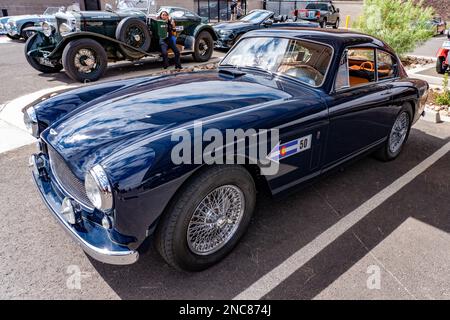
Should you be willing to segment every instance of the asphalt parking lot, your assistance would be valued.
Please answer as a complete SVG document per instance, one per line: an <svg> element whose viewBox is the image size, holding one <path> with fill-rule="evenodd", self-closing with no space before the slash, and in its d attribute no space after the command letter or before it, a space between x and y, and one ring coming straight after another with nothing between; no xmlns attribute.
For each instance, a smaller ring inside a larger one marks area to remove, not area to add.
<svg viewBox="0 0 450 320"><path fill-rule="evenodd" d="M450 193L450 124L435 124L419 121L412 130L404 151L396 161L385 163L366 157L320 180L312 185L275 200L264 194L258 195L257 209L247 234L233 252L221 263L202 273L187 273L177 271L168 266L152 247L151 238L147 244L148 250L135 265L127 266L114 266L102 264L85 255L52 218L33 184L28 163L28 156L35 151L33 144L0 154L0 241L4 244L0 249L0 299L226 299L241 298L284 299L450 299L450 254L448 248L450 237L450 208L448 204ZM63 74L43 75L28 66L22 52L24 43L8 41L0 37L0 69L2 73L0 104L37 90L75 84ZM122 64L111 67L102 81L146 75L161 68L159 63ZM424 45L426 53L432 51L438 42L433 40ZM224 52L218 52L215 57L219 58Z"/></svg>
<svg viewBox="0 0 450 320"><path fill-rule="evenodd" d="M86 256L55 222L42 202L33 184L27 162L29 154L33 152L33 145L0 154L1 179L0 183L1 207L0 241L5 244L0 249L0 298L38 299L227 299L259 296L264 299L416 299L450 299L450 255L448 251L450 225L448 200L450 193L450 153L446 152L441 158L424 161L444 146L449 152L450 126L445 124L431 124L421 121L414 128L404 152L395 162L383 163L367 157L309 187L282 198L272 199L263 194L259 195L257 211L247 234L235 250L221 263L202 273L183 273L170 268L149 245L149 250L136 264L129 266L114 266L102 264ZM375 203L412 169L418 165L424 172L414 172L410 182L358 220L352 216L362 204L370 207ZM81 286L72 287L73 270L81 271ZM369 285L373 270L379 271L379 286ZM260 278L271 274L273 268L281 268L281 272L262 283ZM290 270L291 274L284 278L284 270ZM289 258L300 250L300 257ZM308 256L312 258L302 262L298 260Z"/></svg>

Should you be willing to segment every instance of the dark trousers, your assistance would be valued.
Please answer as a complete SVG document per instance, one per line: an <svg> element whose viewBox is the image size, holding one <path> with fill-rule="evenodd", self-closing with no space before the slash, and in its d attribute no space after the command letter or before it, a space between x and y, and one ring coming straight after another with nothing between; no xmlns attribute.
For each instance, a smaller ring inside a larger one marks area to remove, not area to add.
<svg viewBox="0 0 450 320"><path fill-rule="evenodd" d="M167 52L169 48L174 52L175 56L175 63L176 67L181 67L180 58L180 52L177 47L176 44L176 38L171 36L166 39L160 39L159 42L160 45L163 58L163 63L164 67L168 67L169 66L168 59L168 52Z"/></svg>

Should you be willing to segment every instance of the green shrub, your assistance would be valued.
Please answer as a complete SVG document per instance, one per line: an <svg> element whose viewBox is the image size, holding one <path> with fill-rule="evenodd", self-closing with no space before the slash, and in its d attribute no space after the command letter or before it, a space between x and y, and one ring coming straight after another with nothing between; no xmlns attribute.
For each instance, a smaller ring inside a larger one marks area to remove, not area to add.
<svg viewBox="0 0 450 320"><path fill-rule="evenodd" d="M450 105L450 91L448 86L449 80L449 76L447 73L444 75L443 86L443 92L437 95L435 100L436 104L441 106L444 105Z"/></svg>
<svg viewBox="0 0 450 320"><path fill-rule="evenodd" d="M414 50L417 46L431 38L434 33L432 26L429 23L433 16L433 9L429 7L425 8L422 5L423 1L417 3L413 0L364 0L363 14L355 24L354 27L360 31L382 39L392 47L400 56Z"/></svg>

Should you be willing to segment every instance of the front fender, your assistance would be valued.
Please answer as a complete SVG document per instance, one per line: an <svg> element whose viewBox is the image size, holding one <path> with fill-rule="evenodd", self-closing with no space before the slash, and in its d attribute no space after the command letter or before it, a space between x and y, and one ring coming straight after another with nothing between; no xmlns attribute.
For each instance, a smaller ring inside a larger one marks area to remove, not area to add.
<svg viewBox="0 0 450 320"><path fill-rule="evenodd" d="M172 143L169 138L154 141L149 143L147 139L133 144L106 159L101 162L113 187L115 203L115 213L114 228L120 233L131 235L138 241L132 245L137 248L154 229L168 204L183 184L195 171L198 166L192 165L181 165L177 166L172 163L170 155Z"/></svg>

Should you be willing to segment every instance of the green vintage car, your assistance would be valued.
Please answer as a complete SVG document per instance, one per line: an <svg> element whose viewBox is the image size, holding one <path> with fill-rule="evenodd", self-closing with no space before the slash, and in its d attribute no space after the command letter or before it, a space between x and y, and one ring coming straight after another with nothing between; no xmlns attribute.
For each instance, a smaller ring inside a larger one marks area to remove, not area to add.
<svg viewBox="0 0 450 320"><path fill-rule="evenodd" d="M25 56L30 65L37 70L44 73L60 72L63 68L68 76L77 81L84 82L97 81L105 72L109 61L129 60L133 61L147 57L156 60L161 59L159 43L159 38L168 36L166 25L163 21L157 20L158 12L151 6L150 1L137 0L133 1L123 1L114 11L109 5L106 11L73 11L56 14L56 23L50 23L44 22L41 27L36 27L34 35L27 40L25 47ZM209 60L212 55L216 35L212 27L204 22L202 18L186 9L173 7L170 13L177 26L177 42L182 55L193 55L196 62L204 62Z"/></svg>

